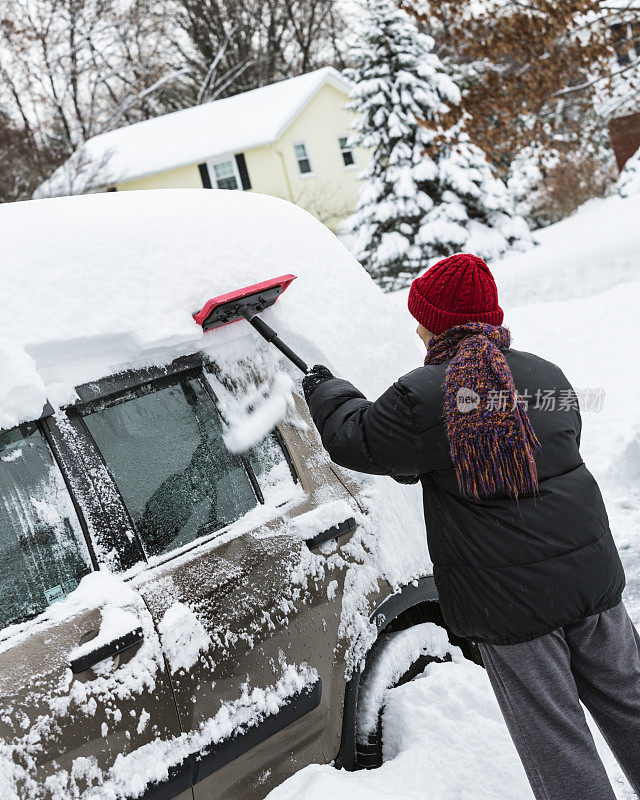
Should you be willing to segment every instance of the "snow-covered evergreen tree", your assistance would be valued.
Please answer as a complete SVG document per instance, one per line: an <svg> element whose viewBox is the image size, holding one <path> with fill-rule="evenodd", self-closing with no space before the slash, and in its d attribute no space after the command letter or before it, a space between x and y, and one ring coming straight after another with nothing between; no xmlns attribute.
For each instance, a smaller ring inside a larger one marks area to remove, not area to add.
<svg viewBox="0 0 640 800"><path fill-rule="evenodd" d="M371 159L364 173L357 209L345 226L352 233L357 258L386 290L401 287L436 259L464 249L493 260L512 246L529 242L529 230L523 219L515 214L505 185L494 177L483 153L464 132L463 121L452 121L448 112L460 102L460 92L433 50L433 38L419 32L414 22L391 0L369 0L367 22L360 44L352 50L353 67L344 72L353 85L351 107L357 114L352 142L371 151Z"/></svg>

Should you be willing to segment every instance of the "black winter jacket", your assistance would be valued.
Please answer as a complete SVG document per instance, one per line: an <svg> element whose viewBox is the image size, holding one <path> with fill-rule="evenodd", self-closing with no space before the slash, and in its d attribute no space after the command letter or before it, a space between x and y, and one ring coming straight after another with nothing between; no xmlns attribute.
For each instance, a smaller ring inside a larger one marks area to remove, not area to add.
<svg viewBox="0 0 640 800"><path fill-rule="evenodd" d="M443 616L451 631L460 636L495 644L508 644L532 640L570 622L603 611L619 603L626 580L609 528L606 511L597 483L584 464L579 451L581 420L577 408L560 409L572 388L559 367L530 353L510 349L503 351L520 395L535 395L536 390L554 390L556 409L542 410L529 401L529 417L541 445L536 455L540 494L520 497L517 503L505 495L475 501L459 493L443 421L443 382L448 363L421 367L402 377L372 404L346 380L332 379L320 385L311 396L310 410L328 453L337 464L362 472L395 476L418 475L422 484L428 543Z"/></svg>

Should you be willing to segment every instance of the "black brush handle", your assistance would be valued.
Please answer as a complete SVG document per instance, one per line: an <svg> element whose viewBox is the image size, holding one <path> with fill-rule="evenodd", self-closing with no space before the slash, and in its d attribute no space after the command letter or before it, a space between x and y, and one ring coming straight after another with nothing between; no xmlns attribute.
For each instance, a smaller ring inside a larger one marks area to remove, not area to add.
<svg viewBox="0 0 640 800"><path fill-rule="evenodd" d="M269 326L258 316L247 313L245 317L255 330L268 342L272 344L305 374L309 374L309 366L290 348L280 339L276 331Z"/></svg>

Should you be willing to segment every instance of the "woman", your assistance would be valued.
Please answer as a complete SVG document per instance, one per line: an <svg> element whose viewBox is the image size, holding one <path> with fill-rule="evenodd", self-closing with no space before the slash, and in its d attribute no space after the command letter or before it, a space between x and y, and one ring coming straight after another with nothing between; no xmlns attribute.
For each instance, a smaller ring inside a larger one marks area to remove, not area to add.
<svg viewBox="0 0 640 800"><path fill-rule="evenodd" d="M369 402L351 383L333 377L326 367L316 366L303 382L305 395L325 448L336 463L361 472L388 475L402 481L421 480L429 548L444 619L452 632L477 642L495 694L535 795L539 800L616 800L579 703L590 710L637 794L640 786L640 640L621 600L625 579L599 488L579 455L581 420L575 393L560 368L538 356L511 348L491 271L481 258L461 253L440 261L412 284L408 305L428 350L424 365L397 380L376 402Z"/></svg>

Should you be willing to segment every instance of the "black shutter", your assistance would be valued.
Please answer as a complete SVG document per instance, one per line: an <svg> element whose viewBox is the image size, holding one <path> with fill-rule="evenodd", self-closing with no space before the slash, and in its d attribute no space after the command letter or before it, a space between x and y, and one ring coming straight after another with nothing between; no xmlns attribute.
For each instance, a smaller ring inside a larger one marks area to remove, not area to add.
<svg viewBox="0 0 640 800"><path fill-rule="evenodd" d="M203 188L207 189L211 189L212 187L208 168L206 163L202 163L198 165L199 171Z"/></svg>
<svg viewBox="0 0 640 800"><path fill-rule="evenodd" d="M239 153L235 155L236 163L240 177L243 190L247 190L251 189L251 184L248 172L245 158L244 153Z"/></svg>

